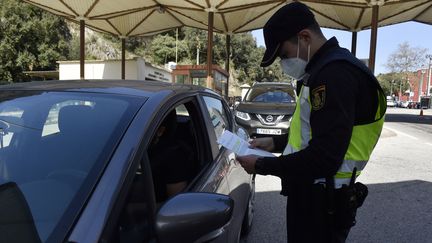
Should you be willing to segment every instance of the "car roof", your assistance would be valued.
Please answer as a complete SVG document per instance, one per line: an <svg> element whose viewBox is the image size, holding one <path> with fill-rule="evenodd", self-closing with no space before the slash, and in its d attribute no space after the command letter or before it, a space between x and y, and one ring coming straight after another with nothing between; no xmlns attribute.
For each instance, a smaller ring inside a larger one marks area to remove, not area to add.
<svg viewBox="0 0 432 243"><path fill-rule="evenodd" d="M171 93L198 91L209 92L214 93L214 91L200 86L194 85L177 84L159 81L137 80L58 80L54 81L38 81L18 83L9 84L0 86L0 91L22 90L35 91L57 91L80 92L89 92L113 94L149 97L156 95Z"/></svg>
<svg viewBox="0 0 432 243"><path fill-rule="evenodd" d="M255 83L250 88L266 86L279 87L289 88L289 87L293 88L292 84L284 82L262 82L258 83L259 82Z"/></svg>
<svg viewBox="0 0 432 243"><path fill-rule="evenodd" d="M278 84L283 85L291 85L290 83L286 82L255 82L253 85L253 86L258 85L280 85Z"/></svg>

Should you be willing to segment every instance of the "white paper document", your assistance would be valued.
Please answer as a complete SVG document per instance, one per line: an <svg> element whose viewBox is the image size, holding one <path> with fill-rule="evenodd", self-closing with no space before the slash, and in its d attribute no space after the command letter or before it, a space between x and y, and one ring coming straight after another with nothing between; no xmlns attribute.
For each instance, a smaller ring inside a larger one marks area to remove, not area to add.
<svg viewBox="0 0 432 243"><path fill-rule="evenodd" d="M249 148L250 144L249 143L238 136L227 130L225 130L222 135L218 140L217 142L221 145L230 150L234 152L235 154L240 156L251 155L251 154L266 157L274 157L276 156L271 153L263 150L257 149Z"/></svg>

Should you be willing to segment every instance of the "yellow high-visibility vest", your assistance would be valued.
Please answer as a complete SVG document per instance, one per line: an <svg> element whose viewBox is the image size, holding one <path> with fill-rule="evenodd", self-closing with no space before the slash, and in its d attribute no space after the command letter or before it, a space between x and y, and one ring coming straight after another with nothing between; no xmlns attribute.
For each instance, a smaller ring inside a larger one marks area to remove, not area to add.
<svg viewBox="0 0 432 243"><path fill-rule="evenodd" d="M357 125L353 127L352 135L348 149L345 154L343 162L338 171L334 177L335 181L335 187L340 188L344 184L348 185L354 169L356 166L357 170L356 177L359 175L366 165L376 144L377 144L384 122L384 114L386 103L386 98L381 89L377 89L378 95L378 106L374 121L367 124ZM307 86L302 86L300 93L297 98L296 108L291 121L289 133L288 143L283 153L284 155L293 153L302 150L306 148L313 135L311 129L310 123L311 105L309 87ZM320 178L315 180L315 183L325 182L325 178Z"/></svg>

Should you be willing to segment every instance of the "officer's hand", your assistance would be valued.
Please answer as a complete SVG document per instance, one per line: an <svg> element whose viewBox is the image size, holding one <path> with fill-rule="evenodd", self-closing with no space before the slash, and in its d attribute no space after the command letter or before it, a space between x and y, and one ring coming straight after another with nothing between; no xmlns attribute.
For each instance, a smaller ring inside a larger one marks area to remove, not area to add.
<svg viewBox="0 0 432 243"><path fill-rule="evenodd" d="M274 150L274 143L272 138L270 137L266 137L262 138L257 138L253 139L250 143L250 147L253 148L258 148L263 150L268 151L270 152Z"/></svg>
<svg viewBox="0 0 432 243"><path fill-rule="evenodd" d="M247 155L245 156L237 156L236 158L247 173L251 174L255 174L255 165L256 161L259 157L260 156L252 155Z"/></svg>

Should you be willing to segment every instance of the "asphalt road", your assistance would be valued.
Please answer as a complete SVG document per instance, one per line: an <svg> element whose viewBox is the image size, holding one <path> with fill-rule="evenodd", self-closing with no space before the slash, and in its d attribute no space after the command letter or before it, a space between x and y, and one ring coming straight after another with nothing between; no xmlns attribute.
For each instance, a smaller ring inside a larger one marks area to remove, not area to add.
<svg viewBox="0 0 432 243"><path fill-rule="evenodd" d="M398 108L388 108L385 125L381 137L367 166L358 180L368 185L369 189L369 195L362 208L359 209L357 219L358 223L351 231L347 242L363 243L374 242L389 242L396 243L401 242L417 243L432 242L432 110L425 110L420 117L420 110L413 110ZM285 198L279 195L280 187L280 179L270 176L256 176L256 206L254 222L251 232L243 241L252 243L277 242L286 242L285 215Z"/></svg>

